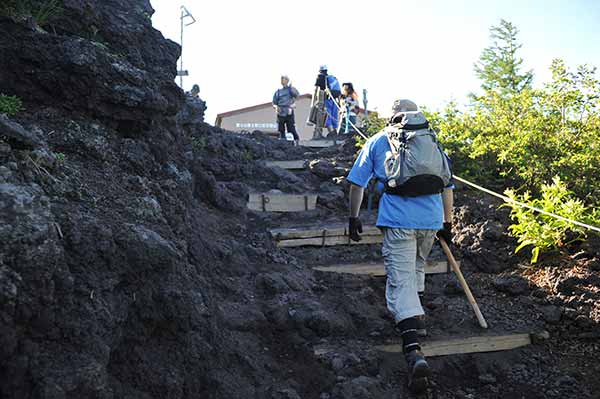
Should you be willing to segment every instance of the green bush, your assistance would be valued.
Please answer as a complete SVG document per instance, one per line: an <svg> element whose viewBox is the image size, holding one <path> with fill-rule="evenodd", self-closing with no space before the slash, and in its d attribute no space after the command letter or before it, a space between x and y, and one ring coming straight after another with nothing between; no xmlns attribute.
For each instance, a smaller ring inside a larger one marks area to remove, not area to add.
<svg viewBox="0 0 600 399"><path fill-rule="evenodd" d="M61 15L64 9L64 4L62 0L3 0L0 6L0 15L16 18L25 18L32 17L40 27L44 27L51 23L53 19Z"/></svg>
<svg viewBox="0 0 600 399"><path fill-rule="evenodd" d="M568 183L574 194L588 205L598 205L600 196L600 137L600 103L598 99L600 83L596 76L596 69L585 65L579 67L574 71L570 70L561 59L554 60L551 66L552 80L536 90L530 86L531 72L521 73L519 69L522 61L515 52L520 46L516 41L516 28L503 20L503 25L492 29L496 43L484 51L476 69L478 76L482 78L482 94L471 94L471 103L465 110L461 110L456 103L451 103L442 111L428 113L428 117L439 134L441 142L453 159L455 173L495 188L521 187L539 195L542 184L557 176Z"/></svg>
<svg viewBox="0 0 600 399"><path fill-rule="evenodd" d="M63 165L64 164L66 160L66 156L64 153L58 152L54 154L57 162L59 165Z"/></svg>
<svg viewBox="0 0 600 399"><path fill-rule="evenodd" d="M22 101L18 97L14 96L8 96L0 93L0 114L6 114L9 116L14 116L19 112L23 110Z"/></svg>
<svg viewBox="0 0 600 399"><path fill-rule="evenodd" d="M470 114L459 110L458 105L454 102L450 102L442 112L432 112L425 109L425 114L431 126L437 133L439 139L446 153L451 157L454 171L462 177L478 182L484 183L489 187L502 189L501 172L498 167L496 157L492 154L485 153L476 157L472 156L474 151L473 142L478 133Z"/></svg>
<svg viewBox="0 0 600 399"><path fill-rule="evenodd" d="M205 150L208 144L208 141L206 137L202 136L198 137L196 136L192 137L191 136L192 149L198 152L201 152Z"/></svg>
<svg viewBox="0 0 600 399"><path fill-rule="evenodd" d="M492 45L484 50L474 71L481 80L480 93L470 94L470 104L463 109L452 101L444 110L425 113L453 161L453 169L456 174L496 190L519 187L505 191L510 197L564 217L594 225L600 220L600 137L600 103L598 96L600 85L595 68L583 64L574 70L568 68L563 60L555 59L550 67L552 77L548 83L535 88L531 84L533 73L520 71L523 60L518 56L517 28L503 20L500 25L492 28ZM586 232L578 226L510 204L515 222L510 230L519 240L517 251L532 246L532 262L536 262L540 252L557 249L573 240L582 240ZM524 195L516 195L516 191L525 191Z"/></svg>
<svg viewBox="0 0 600 399"><path fill-rule="evenodd" d="M541 252L552 250L579 240L583 240L586 236L586 229L582 227L566 221L525 208L515 203L508 203L502 206L511 207L511 218L517 222L509 227L512 234L518 239L519 245L516 249L515 253L528 246L532 246L532 255L531 262L536 263ZM551 184L544 184L541 188L541 199L532 198L528 191L522 195L518 195L511 189L506 189L505 194L511 199L528 205L572 220L585 222L593 224L597 223L598 212L590 212L580 199L575 198L564 182L557 175Z"/></svg>

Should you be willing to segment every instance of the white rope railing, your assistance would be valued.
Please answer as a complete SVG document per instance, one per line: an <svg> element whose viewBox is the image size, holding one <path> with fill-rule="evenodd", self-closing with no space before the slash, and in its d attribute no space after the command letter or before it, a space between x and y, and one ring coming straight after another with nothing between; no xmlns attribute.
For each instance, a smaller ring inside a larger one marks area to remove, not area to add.
<svg viewBox="0 0 600 399"><path fill-rule="evenodd" d="M508 203L515 204L521 207L532 210L541 214L548 216L582 227L598 232L600 232L600 228L595 226L590 225L574 220L549 212L543 210L524 203L513 199L504 195L500 194L471 182L458 176L454 175L453 178L461 182L479 190L493 196L499 198Z"/></svg>
<svg viewBox="0 0 600 399"><path fill-rule="evenodd" d="M366 140L368 140L368 137L363 133L361 131L356 125L349 120L348 121L348 122L358 134ZM341 108L333 96L329 88L327 86L326 91L327 95L333 100L333 102L339 111L341 112Z"/></svg>

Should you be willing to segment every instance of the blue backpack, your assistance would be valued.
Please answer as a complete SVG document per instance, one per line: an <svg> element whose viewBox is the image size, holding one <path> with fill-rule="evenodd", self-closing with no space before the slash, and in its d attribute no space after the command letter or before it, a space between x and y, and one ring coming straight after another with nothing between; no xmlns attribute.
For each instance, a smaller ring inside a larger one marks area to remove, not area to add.
<svg viewBox="0 0 600 399"><path fill-rule="evenodd" d="M327 86L331 92L334 98L338 98L341 94L341 90L340 85L338 80L335 76L331 75L327 75Z"/></svg>

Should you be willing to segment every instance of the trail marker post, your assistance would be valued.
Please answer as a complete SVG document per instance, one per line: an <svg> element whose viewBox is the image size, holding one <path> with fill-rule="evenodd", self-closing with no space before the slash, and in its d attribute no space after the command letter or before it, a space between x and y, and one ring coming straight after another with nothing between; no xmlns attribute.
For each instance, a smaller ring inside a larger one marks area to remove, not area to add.
<svg viewBox="0 0 600 399"><path fill-rule="evenodd" d="M183 77L189 75L188 71L183 69L183 49L184 27L189 26L195 23L196 21L192 14L188 11L186 7L182 5L181 8L181 17L180 15L181 31L180 30L181 37L180 41L181 49L180 64L180 68L177 75L180 77L180 86L183 91ZM190 18L192 22L185 23L185 18Z"/></svg>
<svg viewBox="0 0 600 399"><path fill-rule="evenodd" d="M368 104L367 93L367 89L363 89L363 98L364 110L364 114L365 118L368 118Z"/></svg>

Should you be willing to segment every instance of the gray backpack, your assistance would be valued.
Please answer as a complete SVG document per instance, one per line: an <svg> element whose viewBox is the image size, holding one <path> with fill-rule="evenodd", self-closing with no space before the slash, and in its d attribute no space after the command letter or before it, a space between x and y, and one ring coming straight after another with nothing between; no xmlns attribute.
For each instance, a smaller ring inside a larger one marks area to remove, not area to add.
<svg viewBox="0 0 600 399"><path fill-rule="evenodd" d="M437 139L436 133L430 128L422 112L406 112L403 121L385 128L386 133L391 149L386 155L385 164L386 181L385 186L385 192L391 194L411 197L441 193L451 180L452 175L448 159Z"/></svg>

